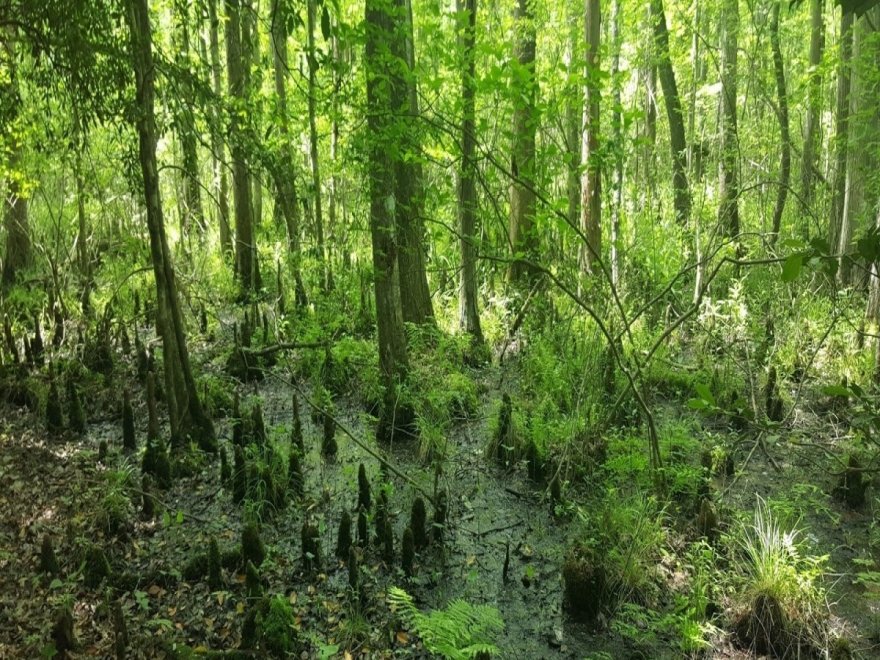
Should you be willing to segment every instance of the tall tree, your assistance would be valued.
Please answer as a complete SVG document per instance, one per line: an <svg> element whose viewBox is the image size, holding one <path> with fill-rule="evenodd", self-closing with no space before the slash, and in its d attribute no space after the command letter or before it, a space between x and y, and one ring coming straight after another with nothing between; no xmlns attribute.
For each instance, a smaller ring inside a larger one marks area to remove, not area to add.
<svg viewBox="0 0 880 660"><path fill-rule="evenodd" d="M395 29L395 53L405 65L401 82L405 89L406 105L396 110L396 114L402 118L401 129L402 154L396 161L396 200L399 205L396 215L397 228L399 235L399 252L398 256L401 284L401 298L404 321L418 324L433 323L433 309L426 271L425 245L423 173L420 150L419 109L416 79L412 7L411 0L396 0L397 7L394 13L398 23Z"/></svg>
<svg viewBox="0 0 880 660"><path fill-rule="evenodd" d="M739 23L739 13L738 0L723 0L721 8L720 26L721 38L720 48L721 52L720 74L721 78L721 142L718 219L721 230L726 236L735 237L740 233L739 207L738 166L737 94L738 90L737 66Z"/></svg>
<svg viewBox="0 0 880 660"><path fill-rule="evenodd" d="M364 62L367 86L368 164L371 238L380 364L385 392L377 433L378 438L392 440L399 429L408 427L412 420L411 410L399 404L398 387L406 381L409 365L401 302L398 263L398 250L395 213L396 168L392 155L398 139L396 122L391 109L405 107L407 101L405 88L398 83L400 58L391 47L395 42L395 6L393 0L366 0L365 7L366 44Z"/></svg>
<svg viewBox="0 0 880 660"><path fill-rule="evenodd" d="M824 47L824 39L823 0L810 0L810 39L807 117L804 132L804 140L802 156L801 183L801 199L804 206L809 208L813 197L815 176L817 165L816 145L820 138L822 85L821 64Z"/></svg>
<svg viewBox="0 0 880 660"><path fill-rule="evenodd" d="M613 90L612 109L612 141L614 153L614 170L612 182L613 199L611 205L610 244L610 259L612 284L616 287L620 281L620 222L623 199L624 158L621 92L621 83L619 79L620 69L620 53L622 44L620 31L621 11L621 0L612 0L611 9L611 48L612 52L611 73Z"/></svg>
<svg viewBox="0 0 880 660"><path fill-rule="evenodd" d="M249 59L242 47L243 30L241 16L241 0L226 0L227 22L225 33L226 37L228 86L233 105L231 116L231 152L233 164L233 192L235 212L235 256L236 274L244 297L256 292L260 286L260 279L254 228L252 191L245 143L247 130L246 117Z"/></svg>
<svg viewBox="0 0 880 660"><path fill-rule="evenodd" d="M601 31L601 16L599 0L587 0L585 4L585 42L586 48L585 95L582 138L581 219L581 230L583 234L584 242L581 246L580 257L581 268L584 273L590 274L596 271L601 260L601 169L599 159L600 82L598 64L598 56Z"/></svg>
<svg viewBox="0 0 880 660"><path fill-rule="evenodd" d="M218 211L219 238L221 249L224 255L234 254L229 220L228 177L225 162L225 144L221 137L220 119L215 103L208 109L212 124L211 137L212 163L213 169L212 192L217 201ZM219 19L217 7L218 0L208 0L209 42L212 90L218 101L222 96L222 70L220 58L219 33Z"/></svg>
<svg viewBox="0 0 880 660"><path fill-rule="evenodd" d="M510 282L517 283L536 275L529 262L537 256L538 241L534 226L536 204L535 181L536 130L538 122L536 105L537 81L535 76L536 30L531 0L517 0L514 18L515 22L515 34L514 57L516 64L512 87L513 107L511 161L512 180L510 186L509 243L515 255L509 269Z"/></svg>
<svg viewBox="0 0 880 660"><path fill-rule="evenodd" d="M854 17L853 12L841 9L838 73L837 77L833 183L829 225L829 245L832 252L838 251L840 244L847 173L847 159L849 130L851 83L851 62L852 58Z"/></svg>
<svg viewBox="0 0 880 660"><path fill-rule="evenodd" d="M791 152L788 101L784 63L780 43L779 29L780 15L780 7L784 0L774 0L771 10L770 34L777 94L777 111L780 133L781 155L779 181L772 222L771 244L775 244L780 233L782 217L789 189L791 170Z"/></svg>
<svg viewBox="0 0 880 660"><path fill-rule="evenodd" d="M458 185L458 206L461 264L459 287L459 326L462 331L470 335L474 343L482 345L484 341L480 324L476 264L476 229L477 205L475 147L476 147L475 121L476 71L475 45L477 10L477 0L458 0L461 51L463 58L461 77L462 119L460 139L461 143L461 166Z"/></svg>
<svg viewBox="0 0 880 660"><path fill-rule="evenodd" d="M151 257L157 292L157 327L163 343L163 363L173 447L182 448L188 438L197 442L202 449L216 451L216 440L212 423L203 410L197 391L190 364L171 255L165 232L156 155L157 133L154 111L156 69L152 53L152 36L149 15L148 0L131 0L128 4L127 19L130 32L133 63L136 83L136 122L139 139L139 158L143 181Z"/></svg>
<svg viewBox="0 0 880 660"><path fill-rule="evenodd" d="M307 0L307 42L308 64L308 111L310 160L312 179L312 195L316 242L315 251L322 269L321 278L321 287L326 288L328 283L325 262L324 227L323 216L321 172L319 158L316 110L317 94L317 75L318 63L316 57L315 39L316 7L316 0Z"/></svg>
<svg viewBox="0 0 880 660"><path fill-rule="evenodd" d="M672 152L674 205L676 218L682 223L686 223L689 219L691 207L691 198L686 169L686 155L687 151L684 120L680 98L670 56L668 31L663 0L651 0L651 12L653 20L653 28L655 51L670 133L670 147Z"/></svg>

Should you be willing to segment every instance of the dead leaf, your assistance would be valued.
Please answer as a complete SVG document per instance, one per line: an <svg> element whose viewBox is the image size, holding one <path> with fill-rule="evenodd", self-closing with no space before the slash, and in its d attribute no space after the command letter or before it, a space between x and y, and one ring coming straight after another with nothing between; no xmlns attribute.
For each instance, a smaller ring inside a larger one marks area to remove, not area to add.
<svg viewBox="0 0 880 660"><path fill-rule="evenodd" d="M409 642L409 634L405 631L398 631L396 634L396 639L398 644L406 646Z"/></svg>

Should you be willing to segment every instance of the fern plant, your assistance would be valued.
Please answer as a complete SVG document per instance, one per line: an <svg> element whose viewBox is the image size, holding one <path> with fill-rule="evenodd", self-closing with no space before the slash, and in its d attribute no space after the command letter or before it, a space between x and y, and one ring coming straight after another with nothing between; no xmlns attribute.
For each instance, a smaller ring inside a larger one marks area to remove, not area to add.
<svg viewBox="0 0 880 660"><path fill-rule="evenodd" d="M461 599L452 600L445 609L424 613L415 606L412 596L402 589L395 587L390 587L387 598L389 607L405 621L421 638L427 650L440 655L448 660L472 660L476 658L487 658L497 653L498 650L492 639L504 629L504 623L497 608L485 605L473 605Z"/></svg>

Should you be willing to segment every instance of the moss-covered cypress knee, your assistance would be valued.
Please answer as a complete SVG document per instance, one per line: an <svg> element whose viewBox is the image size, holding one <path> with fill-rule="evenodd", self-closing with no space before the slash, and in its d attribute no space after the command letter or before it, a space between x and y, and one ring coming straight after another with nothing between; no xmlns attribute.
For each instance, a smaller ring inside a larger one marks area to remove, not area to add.
<svg viewBox="0 0 880 660"><path fill-rule="evenodd" d="M426 547L428 543L427 531L426 526L427 518L426 507L423 498L417 496L413 501L411 509L410 528L412 532L416 549L420 550Z"/></svg>
<svg viewBox="0 0 880 660"><path fill-rule="evenodd" d="M371 503L371 498L370 483L367 477L365 467L363 463L360 463L358 470L358 504L359 508L365 511L370 511Z"/></svg>
<svg viewBox="0 0 880 660"><path fill-rule="evenodd" d="M382 541L383 554L383 558L388 565L392 564L394 560L394 536L392 524L386 517Z"/></svg>
<svg viewBox="0 0 880 660"><path fill-rule="evenodd" d="M86 422L78 390L75 383L72 378L68 378L66 382L68 414L68 425L71 431L80 434L86 431Z"/></svg>
<svg viewBox="0 0 880 660"><path fill-rule="evenodd" d="M96 588L101 584L102 580L109 577L111 573L110 566L103 549L100 546L94 545L89 548L87 554L84 569L84 583L87 588L92 589Z"/></svg>
<svg viewBox="0 0 880 660"><path fill-rule="evenodd" d="M251 561L258 567L262 564L265 558L265 548L261 539L257 523L253 522L247 522L242 529L241 541L242 545L242 559L244 563Z"/></svg>
<svg viewBox="0 0 880 660"><path fill-rule="evenodd" d="M304 490L304 476L298 448L291 447L288 459L288 486L290 491L297 497L302 497Z"/></svg>
<svg viewBox="0 0 880 660"><path fill-rule="evenodd" d="M46 427L49 433L54 434L59 434L63 432L64 426L61 403L56 383L54 377L50 379L50 382L46 405Z"/></svg>
<svg viewBox="0 0 880 660"><path fill-rule="evenodd" d="M448 511L448 496L445 489L439 491L434 512L433 531L433 537L438 543L442 543L447 523Z"/></svg>
<svg viewBox="0 0 880 660"><path fill-rule="evenodd" d="M40 557L40 572L53 576L58 576L60 573L60 569L54 549L51 538L47 533L42 539Z"/></svg>
<svg viewBox="0 0 880 660"><path fill-rule="evenodd" d="M264 446L266 443L266 432L262 409L262 405L258 402L254 406L251 413L251 421L252 441L259 446Z"/></svg>
<svg viewBox="0 0 880 660"><path fill-rule="evenodd" d="M366 513L361 510L358 514L358 519L357 523L358 527L358 545L362 548L366 548L369 544L369 534Z"/></svg>
<svg viewBox="0 0 880 660"><path fill-rule="evenodd" d="M220 482L224 485L228 485L231 479L232 472L228 460L227 452L225 447L220 447Z"/></svg>
<svg viewBox="0 0 880 660"><path fill-rule="evenodd" d="M152 372L149 372L147 377L146 397L148 416L147 436L148 440L158 440L160 436L160 427L158 418L155 385L155 378Z"/></svg>
<svg viewBox="0 0 880 660"><path fill-rule="evenodd" d="M217 591L221 589L223 584L222 578L221 559L218 545L216 539L212 538L209 543L208 560L208 586L213 591Z"/></svg>
<svg viewBox="0 0 880 660"><path fill-rule="evenodd" d="M351 532L351 515L345 510L341 516L337 536L336 557L341 560L347 559L349 549L352 543Z"/></svg>
<svg viewBox="0 0 880 660"><path fill-rule="evenodd" d="M335 457L337 453L338 449L336 438L336 425L332 411L328 411L324 416L323 425L322 454L326 457Z"/></svg>
<svg viewBox="0 0 880 660"><path fill-rule="evenodd" d="M847 466L842 476L836 492L845 502L849 508L854 509L862 508L866 501L865 493L869 483L864 477L864 471L859 459L856 455L852 454L848 457Z"/></svg>
<svg viewBox="0 0 880 660"><path fill-rule="evenodd" d="M99 443L98 451L97 456L97 461L102 464L106 462L107 457L109 449L106 439L102 439Z"/></svg>
<svg viewBox="0 0 880 660"><path fill-rule="evenodd" d="M122 425L123 447L127 450L132 451L136 449L136 443L134 422L133 411L128 390L126 389L123 393L122 420Z"/></svg>
<svg viewBox="0 0 880 660"><path fill-rule="evenodd" d="M320 570L321 566L321 553L319 533L318 527L305 521L301 529L302 561L305 572L310 573Z"/></svg>
<svg viewBox="0 0 880 660"><path fill-rule="evenodd" d="M245 499L247 488L247 466L245 460L243 449L241 445L235 445L234 450L234 468L232 478L232 498L234 503L240 503Z"/></svg>
<svg viewBox="0 0 880 660"><path fill-rule="evenodd" d="M160 444L155 445L155 470L154 475L158 487L163 490L171 487L172 483L171 464L167 448Z"/></svg>
<svg viewBox="0 0 880 660"><path fill-rule="evenodd" d="M142 514L148 519L154 519L156 511L155 502L152 492L153 485L151 476L148 474L143 474L141 486L142 494Z"/></svg>
<svg viewBox="0 0 880 660"><path fill-rule="evenodd" d="M713 542L718 537L718 515L712 503L708 498L703 498L701 502L697 520L697 525L700 535Z"/></svg>
<svg viewBox="0 0 880 660"><path fill-rule="evenodd" d="M296 448L301 456L305 456L305 450L299 405L297 394L294 392L292 399L292 418L291 441L291 446Z"/></svg>
<svg viewBox="0 0 880 660"><path fill-rule="evenodd" d="M112 609L112 615L114 634L115 638L114 643L116 660L125 660L129 643L129 635L122 608L119 601L114 601Z"/></svg>
<svg viewBox="0 0 880 660"><path fill-rule="evenodd" d="M78 645L74 632L74 623L72 611L69 606L64 606L56 615L51 636L55 651L60 658L64 658L69 657L68 653L75 650Z"/></svg>
<svg viewBox="0 0 880 660"><path fill-rule="evenodd" d="M359 587L359 569L357 549L352 545L349 549L347 561L348 577L348 581L349 587L353 593L357 594Z"/></svg>
<svg viewBox="0 0 880 660"><path fill-rule="evenodd" d="M263 587L260 575L258 570L252 561L247 561L246 569L245 582L246 590L248 598L256 599L261 597L263 593Z"/></svg>
<svg viewBox="0 0 880 660"><path fill-rule="evenodd" d="M234 394L233 403L232 420L231 418L232 430L232 443L236 446L244 446L244 426L240 408L240 396L237 390Z"/></svg>
<svg viewBox="0 0 880 660"><path fill-rule="evenodd" d="M412 576L413 572L415 552L415 545L414 534L411 528L407 527L404 531L402 539L401 560L402 565L405 575Z"/></svg>

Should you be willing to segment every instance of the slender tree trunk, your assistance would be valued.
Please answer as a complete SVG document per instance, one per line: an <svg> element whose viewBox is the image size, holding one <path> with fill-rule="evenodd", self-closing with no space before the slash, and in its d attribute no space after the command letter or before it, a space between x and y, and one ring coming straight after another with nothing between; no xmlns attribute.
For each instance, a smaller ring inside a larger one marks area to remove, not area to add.
<svg viewBox="0 0 880 660"><path fill-rule="evenodd" d="M685 134L684 118L676 81L669 53L669 40L663 0L651 0L654 37L659 74L670 131L670 143L672 155L674 206L677 220L683 224L688 223L691 207L691 197L687 178L686 163L687 148Z"/></svg>
<svg viewBox="0 0 880 660"><path fill-rule="evenodd" d="M316 105L317 87L316 78L318 65L315 53L316 0L307 0L307 38L308 60L308 109L310 158L313 192L313 216L315 224L316 240L316 253L321 266L321 288L327 290L327 276L324 263L325 259L325 251L322 200L322 189L319 156L318 151L318 137L316 119Z"/></svg>
<svg viewBox="0 0 880 660"><path fill-rule="evenodd" d="M85 206L85 183L83 173L82 156L87 147L87 140L85 128L81 126L77 116L74 117L74 132L77 137L74 149L74 176L76 188L77 208L77 259L80 278L84 286L88 287L91 279L91 266L88 248L89 237L88 222Z"/></svg>
<svg viewBox="0 0 880 660"><path fill-rule="evenodd" d="M403 157L397 160L396 187L396 199L399 205L396 216L397 228L399 235L399 262L402 306L404 321L417 324L434 324L434 319L430 291L427 280L425 246L423 171L421 161L419 127L419 109L415 65L412 8L410 0L397 0L396 14L401 16L403 24L398 27L399 55L406 64L406 70L402 79L406 94L406 105L398 110L398 114L403 118L401 126Z"/></svg>
<svg viewBox="0 0 880 660"><path fill-rule="evenodd" d="M596 274L601 257L601 169L598 161L600 105L600 94L598 56L599 44L601 36L601 17L599 0L586 0L585 16L586 74L582 146L581 209L581 230L585 239L581 246L580 257L581 271L586 274Z"/></svg>
<svg viewBox="0 0 880 660"><path fill-rule="evenodd" d="M16 139L12 147L8 162L8 167L11 173L8 177L8 188L4 202L4 224L6 232L6 248L2 274L2 285L7 287L15 283L21 270L27 268L31 262L31 246L28 213L28 199L23 195L20 180L21 174L15 170L20 167L22 148L20 140Z"/></svg>
<svg viewBox="0 0 880 660"><path fill-rule="evenodd" d="M624 173L623 152L623 131L621 111L621 87L619 79L620 71L620 52L622 45L620 31L620 0L612 0L611 7L611 47L612 51L611 70L611 77L613 89L612 112L612 123L614 151L613 197L611 207L611 217L610 256L612 284L617 288L620 283L620 221L623 198L622 194Z"/></svg>
<svg viewBox="0 0 880 660"><path fill-rule="evenodd" d="M143 179L147 220L150 238L150 249L157 290L157 324L163 345L164 368L173 445L180 450L188 438L197 442L202 449L216 451L216 440L212 423L205 414L199 400L189 360L170 251L165 234L156 157L157 134L154 113L155 88L154 83L155 68L152 55L152 39L147 0L130 0L127 15L131 37L134 69L136 81L137 127L139 138L139 157Z"/></svg>
<svg viewBox="0 0 880 660"><path fill-rule="evenodd" d="M397 436L397 429L406 427L412 422L412 413L398 404L398 386L406 381L408 370L408 359L401 304L398 265L398 250L395 226L395 163L391 156L399 138L397 125L392 116L392 109L406 104L405 90L395 80L393 70L399 66L399 59L387 49L395 40L393 15L395 8L391 0L365 0L366 32L365 65L367 85L367 121L369 130L368 159L370 206L370 221L380 364L385 393L377 434L379 438L389 440Z"/></svg>
<svg viewBox="0 0 880 660"><path fill-rule="evenodd" d="M829 245L832 253L839 248L846 183L846 179L851 78L851 62L853 39L853 16L851 12L841 10L838 76L837 85L834 155L835 162L829 225Z"/></svg>
<svg viewBox="0 0 880 660"><path fill-rule="evenodd" d="M214 103L209 110L212 123L211 138L213 157L212 163L213 169L212 191L218 203L218 214L219 236L221 250L224 255L229 255L233 254L232 236L229 222L228 179L225 163L225 144L221 137L220 118ZM219 19L217 9L217 0L208 0L209 34L212 88L218 104L222 96L222 70L219 51Z"/></svg>
<svg viewBox="0 0 880 660"><path fill-rule="evenodd" d="M820 139L821 122L822 78L820 69L824 47L824 31L823 8L824 0L811 0L810 5L811 21L809 59L808 102L802 158L801 185L801 199L805 208L809 209L813 199L817 166L816 146Z"/></svg>
<svg viewBox="0 0 880 660"><path fill-rule="evenodd" d="M247 129L245 121L240 112L233 111L231 122L231 152L233 164L233 193L235 212L235 253L236 275L240 284L242 297L251 295L259 289L259 273L254 232L252 191L244 141L244 134ZM226 0L227 20L226 31L228 86L235 108L243 109L246 103L248 61L242 48L241 0Z"/></svg>
<svg viewBox="0 0 880 660"><path fill-rule="evenodd" d="M459 174L458 201L459 226L461 257L461 269L459 285L459 325L462 331L470 335L474 344L484 344L479 315L475 249L477 207L475 147L476 143L475 110L476 83L475 74L475 49L477 0L458 0L459 10L467 13L460 38L463 61L461 80L462 109L461 144L461 169Z"/></svg>
<svg viewBox="0 0 880 660"><path fill-rule="evenodd" d="M775 0L771 10L770 37L773 54L774 70L777 92L777 109L780 132L781 155L780 172L780 177L772 223L771 245L775 245L781 229L781 222L789 189L791 170L791 153L789 119L788 102L784 64L780 45L779 30L779 22L780 6L784 0Z"/></svg>
<svg viewBox="0 0 880 660"><path fill-rule="evenodd" d="M514 56L520 70L513 85L513 142L511 152L511 169L514 179L510 185L509 241L514 254L508 275L511 283L520 283L538 274L527 263L537 257L538 240L534 227L536 200L534 189L535 183L535 141L537 122L536 100L537 82L535 77L536 31L531 0L517 0L515 12L515 39Z"/></svg>
<svg viewBox="0 0 880 660"><path fill-rule="evenodd" d="M740 225L738 201L739 192L737 171L738 167L737 96L737 57L739 22L738 0L724 0L722 5L721 26L721 90L722 119L718 221L723 234L730 237L736 237L740 232Z"/></svg>

